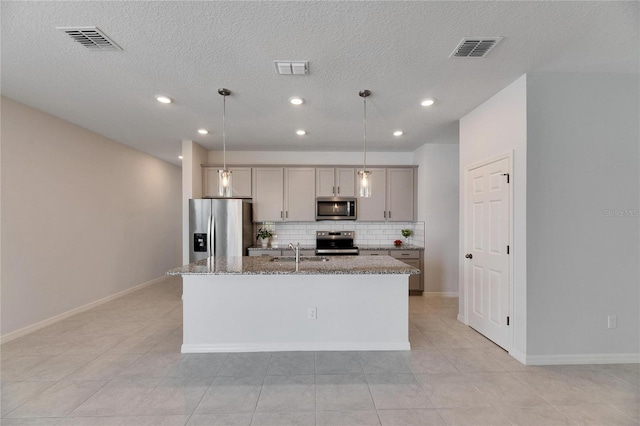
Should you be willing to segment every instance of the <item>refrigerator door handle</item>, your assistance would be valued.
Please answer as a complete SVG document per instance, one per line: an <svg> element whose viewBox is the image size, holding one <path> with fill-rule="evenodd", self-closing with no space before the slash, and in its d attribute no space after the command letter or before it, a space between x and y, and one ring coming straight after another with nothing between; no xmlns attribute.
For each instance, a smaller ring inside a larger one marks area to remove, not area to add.
<svg viewBox="0 0 640 426"><path fill-rule="evenodd" d="M207 245L207 256L209 257L211 256L212 246L211 242L212 240L212 222L213 218L211 213L208 218L207 225L207 240L208 238Z"/></svg>
<svg viewBox="0 0 640 426"><path fill-rule="evenodd" d="M215 215L212 214L211 219L211 256L215 258L215 251L216 247L215 240Z"/></svg>

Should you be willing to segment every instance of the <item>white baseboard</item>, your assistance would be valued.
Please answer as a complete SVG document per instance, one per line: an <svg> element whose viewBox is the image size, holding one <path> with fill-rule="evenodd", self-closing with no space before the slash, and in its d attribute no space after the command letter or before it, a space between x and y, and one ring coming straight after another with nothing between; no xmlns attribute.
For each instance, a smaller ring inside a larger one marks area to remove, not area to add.
<svg viewBox="0 0 640 426"><path fill-rule="evenodd" d="M526 358L527 358L525 354L518 351L512 349L512 350L509 351L509 355L510 355L515 359L521 363L526 365Z"/></svg>
<svg viewBox="0 0 640 426"><path fill-rule="evenodd" d="M617 364L640 363L640 353L613 353L609 354L573 354L551 355L525 355L522 360L514 354L512 354L517 360L527 365L565 365L588 364Z"/></svg>
<svg viewBox="0 0 640 426"><path fill-rule="evenodd" d="M54 316L50 318L22 328L6 334L0 337L0 344L5 343L33 332L68 318L79 313L89 310L97 306L118 298L135 291L160 282L168 278L167 276L163 276L151 280L114 294L94 301L82 306Z"/></svg>
<svg viewBox="0 0 640 426"><path fill-rule="evenodd" d="M426 291L421 294L425 297L459 297L459 293L457 292L426 292Z"/></svg>
<svg viewBox="0 0 640 426"><path fill-rule="evenodd" d="M199 344L183 344L181 348L181 353L222 353L245 352L267 352L290 351L379 351L411 350L409 342L399 342L395 343L385 342L298 342L293 343L283 342L257 342L255 343Z"/></svg>

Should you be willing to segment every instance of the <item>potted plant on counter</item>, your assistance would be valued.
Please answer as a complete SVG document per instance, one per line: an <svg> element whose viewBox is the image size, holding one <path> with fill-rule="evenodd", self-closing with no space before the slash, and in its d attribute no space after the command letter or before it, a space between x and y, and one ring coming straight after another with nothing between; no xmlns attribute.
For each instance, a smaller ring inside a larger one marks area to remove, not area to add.
<svg viewBox="0 0 640 426"><path fill-rule="evenodd" d="M406 244L409 245L409 238L412 234L412 231L409 229L402 229L401 232L402 236L406 239Z"/></svg>
<svg viewBox="0 0 640 426"><path fill-rule="evenodd" d="M262 248L268 248L270 238L273 236L273 232L270 229L261 227L258 231L257 236L257 241L258 239L261 243Z"/></svg>

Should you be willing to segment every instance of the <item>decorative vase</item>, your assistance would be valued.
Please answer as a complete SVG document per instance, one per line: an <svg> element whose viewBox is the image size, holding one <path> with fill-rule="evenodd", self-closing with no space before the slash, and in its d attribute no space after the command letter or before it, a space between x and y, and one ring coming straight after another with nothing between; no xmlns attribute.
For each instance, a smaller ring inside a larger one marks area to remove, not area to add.
<svg viewBox="0 0 640 426"><path fill-rule="evenodd" d="M268 248L269 244L269 238L263 238L265 239L261 239L261 245L263 249L264 249Z"/></svg>

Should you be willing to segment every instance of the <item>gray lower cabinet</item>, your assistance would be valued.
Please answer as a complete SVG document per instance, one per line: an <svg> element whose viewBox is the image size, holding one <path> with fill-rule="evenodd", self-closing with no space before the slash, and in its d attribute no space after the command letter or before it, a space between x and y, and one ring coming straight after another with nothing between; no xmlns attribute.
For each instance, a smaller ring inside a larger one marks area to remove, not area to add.
<svg viewBox="0 0 640 426"><path fill-rule="evenodd" d="M422 271L422 258L423 250L392 250L388 251L384 250L360 250L360 255L367 256L388 255L404 262L405 263ZM411 275L409 279L409 290L411 294L422 294L424 289L423 278L423 274Z"/></svg>
<svg viewBox="0 0 640 426"><path fill-rule="evenodd" d="M422 293L423 290L422 285L422 274L418 275L411 275L409 278L409 288L410 292L418 292ZM421 270L421 264L420 260L416 259L411 260L409 259L398 259L411 266Z"/></svg>
<svg viewBox="0 0 640 426"><path fill-rule="evenodd" d="M389 255L389 252L386 250L359 250L359 255L362 256L378 256Z"/></svg>

